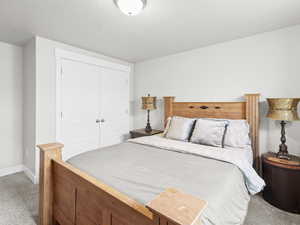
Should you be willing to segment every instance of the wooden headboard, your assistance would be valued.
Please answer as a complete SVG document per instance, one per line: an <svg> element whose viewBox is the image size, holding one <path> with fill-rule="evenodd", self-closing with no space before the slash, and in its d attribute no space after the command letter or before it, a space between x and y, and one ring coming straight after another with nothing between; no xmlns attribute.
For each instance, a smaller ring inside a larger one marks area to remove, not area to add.
<svg viewBox="0 0 300 225"><path fill-rule="evenodd" d="M245 94L245 101L237 102L175 102L175 97L164 97L165 111L165 123L168 117L175 116L179 116L193 118L213 118L236 119L243 119L247 120L250 126L250 134L252 142L253 155L254 159L254 166L258 171L259 167L259 155L260 157L259 148L259 102L260 94Z"/></svg>

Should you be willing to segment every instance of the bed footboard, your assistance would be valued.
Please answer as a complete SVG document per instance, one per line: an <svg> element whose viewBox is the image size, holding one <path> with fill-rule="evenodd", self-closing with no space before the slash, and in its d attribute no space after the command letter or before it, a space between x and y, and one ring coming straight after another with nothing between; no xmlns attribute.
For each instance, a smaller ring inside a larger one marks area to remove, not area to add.
<svg viewBox="0 0 300 225"><path fill-rule="evenodd" d="M39 217L40 225L182 225L168 219L160 213L151 211L143 205L94 178L67 163L62 161L62 151L63 145L58 143L40 145L38 146L41 151L40 156L40 184Z"/></svg>
<svg viewBox="0 0 300 225"><path fill-rule="evenodd" d="M47 144L38 146L40 149L40 167L39 190L39 225L50 225L54 224L53 219L53 185L54 187L53 180L53 175L52 171L53 165L53 160L62 160L62 152L63 145L58 143L54 143L52 144Z"/></svg>

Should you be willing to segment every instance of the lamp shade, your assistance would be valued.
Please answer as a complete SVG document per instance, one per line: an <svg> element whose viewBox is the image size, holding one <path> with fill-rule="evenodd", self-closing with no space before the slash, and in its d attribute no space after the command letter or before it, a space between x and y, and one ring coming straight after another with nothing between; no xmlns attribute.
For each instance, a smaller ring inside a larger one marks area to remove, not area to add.
<svg viewBox="0 0 300 225"><path fill-rule="evenodd" d="M146 97L142 97L142 109L147 110L152 110L156 109L156 97L151 97L150 95Z"/></svg>
<svg viewBox="0 0 300 225"><path fill-rule="evenodd" d="M297 109L300 98L269 98L267 99L269 106L269 111L267 115L267 117L273 119L273 120L290 121L298 120L300 119L298 115Z"/></svg>

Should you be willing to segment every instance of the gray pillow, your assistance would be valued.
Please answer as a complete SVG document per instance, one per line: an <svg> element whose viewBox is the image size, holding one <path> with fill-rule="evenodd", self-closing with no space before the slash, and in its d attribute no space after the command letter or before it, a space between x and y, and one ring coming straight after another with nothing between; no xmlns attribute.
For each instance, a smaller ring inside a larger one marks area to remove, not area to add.
<svg viewBox="0 0 300 225"><path fill-rule="evenodd" d="M229 123L226 121L219 120L203 119L197 119L193 132L191 139L191 142L199 144L208 145L218 147L223 147L223 141L226 129L227 124Z"/></svg>
<svg viewBox="0 0 300 225"><path fill-rule="evenodd" d="M165 135L166 138L184 141L188 141L189 138L192 130L195 119L188 118L182 117L174 116L170 121L169 127Z"/></svg>

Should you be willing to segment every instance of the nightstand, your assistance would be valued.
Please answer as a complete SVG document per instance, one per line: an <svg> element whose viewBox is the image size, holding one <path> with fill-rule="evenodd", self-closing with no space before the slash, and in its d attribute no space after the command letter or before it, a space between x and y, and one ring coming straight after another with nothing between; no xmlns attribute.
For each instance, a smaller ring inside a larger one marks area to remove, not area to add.
<svg viewBox="0 0 300 225"><path fill-rule="evenodd" d="M146 132L144 128L143 129L139 129L130 131L131 138L136 138L146 136L150 136L155 135L160 133L164 133L163 132L162 130L154 130L154 129L150 132Z"/></svg>
<svg viewBox="0 0 300 225"><path fill-rule="evenodd" d="M263 155L262 159L263 177L266 183L266 186L263 192L263 198L268 202L276 207L289 212L294 213L300 214L300 157L295 156L291 156L291 160L285 160L276 158L276 153L268 153Z"/></svg>

